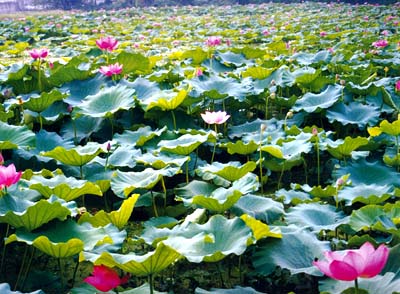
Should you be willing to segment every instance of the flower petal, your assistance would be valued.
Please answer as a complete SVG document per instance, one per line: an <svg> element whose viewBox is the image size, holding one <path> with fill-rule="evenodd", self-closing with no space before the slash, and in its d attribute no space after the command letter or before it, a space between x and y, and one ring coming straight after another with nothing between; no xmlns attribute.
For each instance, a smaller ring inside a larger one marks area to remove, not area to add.
<svg viewBox="0 0 400 294"><path fill-rule="evenodd" d="M331 277L337 280L348 281L352 281L358 278L358 274L357 270L347 263L346 262L334 260L329 266L330 272L332 275Z"/></svg>

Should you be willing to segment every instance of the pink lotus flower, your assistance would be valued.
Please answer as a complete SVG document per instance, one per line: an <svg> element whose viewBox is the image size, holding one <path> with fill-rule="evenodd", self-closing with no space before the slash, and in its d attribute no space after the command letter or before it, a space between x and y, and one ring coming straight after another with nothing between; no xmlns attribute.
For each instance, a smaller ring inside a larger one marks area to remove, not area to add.
<svg viewBox="0 0 400 294"><path fill-rule="evenodd" d="M122 278L120 278L118 274L115 270L103 265L98 266L94 266L92 276L87 277L83 280L87 283L93 286L98 290L104 292L110 291L110 290L115 288L122 284L126 283L129 279L129 275L127 275Z"/></svg>
<svg viewBox="0 0 400 294"><path fill-rule="evenodd" d="M327 34L325 31L321 31L320 33L320 37L324 37L328 35Z"/></svg>
<svg viewBox="0 0 400 294"><path fill-rule="evenodd" d="M205 113L201 113L201 116L204 121L209 124L222 124L226 122L230 117L225 111L212 112L206 111Z"/></svg>
<svg viewBox="0 0 400 294"><path fill-rule="evenodd" d="M387 46L388 46L389 42L383 39L381 40L379 40L372 43L372 47L373 46L377 48L383 48Z"/></svg>
<svg viewBox="0 0 400 294"><path fill-rule="evenodd" d="M4 159L1 153L0 154L0 165L3 165L4 163Z"/></svg>
<svg viewBox="0 0 400 294"><path fill-rule="evenodd" d="M396 92L400 92L400 80L398 80L395 85L395 90Z"/></svg>
<svg viewBox="0 0 400 294"><path fill-rule="evenodd" d="M20 179L22 174L21 170L20 172L16 172L16 170L14 164L10 164L10 165L6 167L7 166L0 165L0 189L2 189L5 187L9 187L14 184L18 182Z"/></svg>
<svg viewBox="0 0 400 294"><path fill-rule="evenodd" d="M336 280L349 281L353 281L360 277L363 278L371 278L379 274L384 267L387 261L389 253L389 249L382 243L376 250L370 242L365 242L359 249L355 250L333 251L329 251L324 253L326 260L320 261L314 261L313 265L326 275Z"/></svg>
<svg viewBox="0 0 400 294"><path fill-rule="evenodd" d="M40 48L42 49L32 49L29 53L32 58L36 60L37 59L43 59L47 57L49 52L48 49L44 48Z"/></svg>
<svg viewBox="0 0 400 294"><path fill-rule="evenodd" d="M205 44L210 47L214 47L220 45L221 43L221 38L217 36L211 36L206 40Z"/></svg>
<svg viewBox="0 0 400 294"><path fill-rule="evenodd" d="M116 49L118 45L118 40L115 39L115 38L108 36L106 37L101 38L97 40L96 39L96 43L99 48L104 51L108 51L110 52Z"/></svg>
<svg viewBox="0 0 400 294"><path fill-rule="evenodd" d="M112 77L110 76L121 74L123 66L118 63L117 63L106 66L101 66L99 70L101 73L109 77Z"/></svg>

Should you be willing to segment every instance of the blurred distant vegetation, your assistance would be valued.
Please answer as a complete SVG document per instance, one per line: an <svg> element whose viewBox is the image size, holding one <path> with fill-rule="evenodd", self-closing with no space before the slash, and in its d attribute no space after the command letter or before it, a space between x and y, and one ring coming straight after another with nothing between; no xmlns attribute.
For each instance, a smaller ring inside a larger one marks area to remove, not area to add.
<svg viewBox="0 0 400 294"><path fill-rule="evenodd" d="M256 4L273 2L278 3L296 3L302 1L290 0L221 0L217 1L201 0L35 0L35 3L47 9L63 9L67 10L72 9L83 9L90 10L103 8L114 9L129 7L159 6L186 5L192 5L196 6L207 5L228 5L239 4L243 5L250 4ZM342 0L336 2L355 4L362 4L366 3L387 5L390 4L395 4L398 0ZM316 1L308 0L311 2L333 2L330 0L320 0Z"/></svg>

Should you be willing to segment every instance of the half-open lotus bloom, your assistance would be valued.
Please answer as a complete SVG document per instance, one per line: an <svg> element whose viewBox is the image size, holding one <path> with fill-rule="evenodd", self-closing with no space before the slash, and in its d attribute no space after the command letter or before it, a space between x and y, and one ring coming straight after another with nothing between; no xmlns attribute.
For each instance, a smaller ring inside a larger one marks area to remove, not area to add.
<svg viewBox="0 0 400 294"><path fill-rule="evenodd" d="M118 63L117 63L106 66L101 66L99 70L101 73L107 76L112 77L110 76L121 74L123 66Z"/></svg>
<svg viewBox="0 0 400 294"><path fill-rule="evenodd" d="M395 85L395 90L398 92L400 92L400 80L398 80Z"/></svg>
<svg viewBox="0 0 400 294"><path fill-rule="evenodd" d="M40 48L42 49L32 49L29 53L32 58L36 60L37 59L43 59L47 57L49 52L49 50L45 48Z"/></svg>
<svg viewBox="0 0 400 294"><path fill-rule="evenodd" d="M388 41L387 41L383 39L381 40L379 40L372 43L372 47L373 46L377 48L384 48L389 45Z"/></svg>
<svg viewBox="0 0 400 294"><path fill-rule="evenodd" d="M352 281L358 278L371 278L379 274L384 267L387 261L389 253L389 249L382 243L376 250L370 242L365 242L359 249L355 250L333 251L324 252L326 260L313 261L313 265L326 275L337 280L348 281Z"/></svg>
<svg viewBox="0 0 400 294"><path fill-rule="evenodd" d="M15 168L14 164L11 164L7 167L3 165L0 166L0 189L2 189L5 187L9 187L14 184L18 182L20 179L22 174L21 170L20 172L16 172L16 168Z"/></svg>
<svg viewBox="0 0 400 294"><path fill-rule="evenodd" d="M216 36L211 36L205 41L206 45L210 47L214 47L220 45L221 43L222 42L220 37Z"/></svg>
<svg viewBox="0 0 400 294"><path fill-rule="evenodd" d="M226 122L230 117L225 111L212 112L206 111L205 113L201 113L201 115L204 121L209 124L222 124Z"/></svg>
<svg viewBox="0 0 400 294"><path fill-rule="evenodd" d="M101 38L97 40L96 39L96 44L101 50L110 52L116 49L118 45L118 40L115 39L115 38L108 36L106 37Z"/></svg>
<svg viewBox="0 0 400 294"><path fill-rule="evenodd" d="M120 278L118 274L115 270L103 265L98 266L94 266L92 276L87 277L83 280L87 283L93 286L98 290L104 292L110 291L118 286L127 282L129 278L129 275L127 275L122 278Z"/></svg>

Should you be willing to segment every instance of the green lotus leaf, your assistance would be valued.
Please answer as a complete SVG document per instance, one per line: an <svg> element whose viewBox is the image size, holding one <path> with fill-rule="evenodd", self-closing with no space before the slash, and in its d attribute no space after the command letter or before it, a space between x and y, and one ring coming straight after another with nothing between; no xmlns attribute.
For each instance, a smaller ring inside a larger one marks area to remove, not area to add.
<svg viewBox="0 0 400 294"><path fill-rule="evenodd" d="M300 186L300 188L304 191L308 193L314 197L323 198L331 197L335 195L336 195L337 190L335 186L329 185L324 188L321 186L315 186L311 187L307 184L305 184Z"/></svg>
<svg viewBox="0 0 400 294"><path fill-rule="evenodd" d="M152 98L153 96L157 96L161 94L161 90L156 82L152 82L147 79L139 77L137 78L136 78L134 82L129 82L125 80L122 80L121 83L122 85L126 85L127 87L132 88L135 90L135 95L139 101L139 104L141 101L145 101Z"/></svg>
<svg viewBox="0 0 400 294"><path fill-rule="evenodd" d="M123 65L123 74L127 74L132 73L139 74L148 73L151 67L150 66L150 62L148 58L139 53L132 53L124 51L120 52L122 53L119 53L116 59L118 63Z"/></svg>
<svg viewBox="0 0 400 294"><path fill-rule="evenodd" d="M197 294L264 294L263 292L259 292L250 287L247 287L235 286L235 288L231 289L223 289L211 288L210 291L205 290L201 288L196 288L194 293Z"/></svg>
<svg viewBox="0 0 400 294"><path fill-rule="evenodd" d="M359 148L359 147L364 146L368 144L368 139L364 137L360 137L354 138L347 136L344 140L340 145L332 147L328 143L327 150L330 154L336 158L341 160L347 157L348 157L352 156L352 152Z"/></svg>
<svg viewBox="0 0 400 294"><path fill-rule="evenodd" d="M379 136L382 132L389 135L394 136L396 137L400 135L400 121L399 119L395 121L394 121L391 123L390 124L387 120L383 120L378 127L369 128L368 131L371 136Z"/></svg>
<svg viewBox="0 0 400 294"><path fill-rule="evenodd" d="M380 218L386 216L386 214L382 207L377 205L368 205L352 212L349 223L350 227L356 231L364 230L368 230L375 225L376 225L376 223L380 221Z"/></svg>
<svg viewBox="0 0 400 294"><path fill-rule="evenodd" d="M360 103L352 102L347 105L343 103L338 103L329 109L328 108L326 116L331 123L336 121L343 125L349 125L347 124L356 125L362 130L364 129L369 125L374 125L378 122L380 114L379 108L371 105L365 105Z"/></svg>
<svg viewBox="0 0 400 294"><path fill-rule="evenodd" d="M234 79L229 77L225 78L215 75L205 79L197 77L191 80L190 82L193 87L191 93L190 91L190 96L196 97L203 96L213 99L220 99L225 98L229 96L241 101L249 94L250 88L250 84L246 84L243 80L243 84Z"/></svg>
<svg viewBox="0 0 400 294"><path fill-rule="evenodd" d="M347 186L340 190L338 194L338 199L344 199L348 205L358 202L365 204L379 204L384 202L388 199L393 196L393 186L360 183L353 187Z"/></svg>
<svg viewBox="0 0 400 294"><path fill-rule="evenodd" d="M202 194L203 191L209 191L210 187L199 182L195 183L195 185L189 184L181 188L174 189L178 200L182 200L185 205L197 205L215 212L222 212L229 209L238 201L241 196L253 191L257 190L259 185L257 177L251 173L247 173L244 177L234 182L231 187L227 189L222 187L212 190L211 193ZM196 193L200 192L200 194Z"/></svg>
<svg viewBox="0 0 400 294"><path fill-rule="evenodd" d="M125 86L116 85L118 86L108 87L101 90L96 94L87 96L78 107L74 108L74 112L93 117L109 117L118 111L122 109L127 110L134 107L135 103L133 98L134 90L130 89Z"/></svg>
<svg viewBox="0 0 400 294"><path fill-rule="evenodd" d="M37 202L30 201L26 199L16 196L12 196L8 194L0 198L0 222L7 223L16 228L25 228L28 232L36 229L54 219L64 220L70 215L74 216L76 213L76 204L73 202L66 202L57 198L53 195L47 200L43 199Z"/></svg>
<svg viewBox="0 0 400 294"><path fill-rule="evenodd" d="M235 142L236 143L231 142L221 145L221 147L226 147L229 154L235 154L248 155L254 153L258 148L259 146L260 145L251 140L250 142L246 143L240 140L239 140Z"/></svg>
<svg viewBox="0 0 400 294"><path fill-rule="evenodd" d="M40 176L34 176L30 179L29 184L29 188L38 191L42 195L47 198L54 194L58 197L66 201L70 201L75 199L83 195L88 194L102 196L102 192L99 187L91 182L84 180L78 180L73 177L67 177L63 175L57 175L50 179Z"/></svg>
<svg viewBox="0 0 400 294"><path fill-rule="evenodd" d="M250 77L254 79L262 80L265 79L271 75L271 73L276 69L274 68L267 68L259 66L254 66L256 67L248 67L246 70L242 72L242 76L243 78Z"/></svg>
<svg viewBox="0 0 400 294"><path fill-rule="evenodd" d="M284 153L283 155L282 147L277 145L273 146L274 145L266 145L261 147L261 151L264 151L268 153L277 158L282 159L284 158Z"/></svg>
<svg viewBox="0 0 400 294"><path fill-rule="evenodd" d="M309 193L306 193L302 191L290 190L281 189L277 191L276 190L275 194L278 198L283 197L284 197L284 203L287 204L298 202L301 202L306 200L310 200L311 198Z"/></svg>
<svg viewBox="0 0 400 294"><path fill-rule="evenodd" d="M299 69L293 72L293 74L295 77L295 83L301 88L305 90L312 91L320 91L321 89L326 87L331 81L330 79L324 76L321 76L321 70L315 70L311 68L307 68L309 69Z"/></svg>
<svg viewBox="0 0 400 294"><path fill-rule="evenodd" d="M23 107L32 111L40 113L47 109L52 104L57 101L63 100L63 99L68 96L66 94L62 94L59 90L55 89L48 93L47 92L43 92L39 95L35 94L32 94L29 98L29 99L23 102Z"/></svg>
<svg viewBox="0 0 400 294"><path fill-rule="evenodd" d="M125 198L131 194L131 192L138 188L151 190L160 180L164 176L171 177L179 172L181 168L173 167L167 167L159 170L155 170L151 168L147 168L140 172L124 172L117 170L111 180L111 188L118 197Z"/></svg>
<svg viewBox="0 0 400 294"><path fill-rule="evenodd" d="M323 258L323 252L330 250L329 246L329 242L318 240L314 233L291 227L281 227L283 238L281 239L274 238L259 242L256 251L252 257L252 264L257 272L268 275L272 273L276 268L276 266L290 270L291 274L306 273L312 275L319 276L323 275L316 267L312 265L312 261L316 258Z"/></svg>
<svg viewBox="0 0 400 294"><path fill-rule="evenodd" d="M162 217L153 217L144 223L144 227L167 228L171 228L178 224L180 222L176 219L168 216L164 216Z"/></svg>
<svg viewBox="0 0 400 294"><path fill-rule="evenodd" d="M16 80L22 80L23 78L27 73L29 69L29 65L28 64L20 63L14 63L5 71L0 74L0 81L3 82L11 81Z"/></svg>
<svg viewBox="0 0 400 294"><path fill-rule="evenodd" d="M66 140L72 140L78 143L79 142L84 139L88 139L91 135L99 130L101 126L103 120L102 118L98 118L87 116L82 115L62 125L61 129L61 133L62 137Z"/></svg>
<svg viewBox="0 0 400 294"><path fill-rule="evenodd" d="M299 64L306 65L306 66L315 63L323 62L324 63L329 63L332 56L327 50L321 50L323 51L319 51L316 53L309 53L303 52L292 55L292 58L296 60Z"/></svg>
<svg viewBox="0 0 400 294"><path fill-rule="evenodd" d="M232 212L238 215L246 214L253 217L258 220L262 220L263 221L270 224L278 220L283 216L284 212L284 208L282 203L273 200L269 198L251 194L247 194L239 199L231 209Z"/></svg>
<svg viewBox="0 0 400 294"><path fill-rule="evenodd" d="M16 149L16 153L21 157L28 160L35 156L37 158L41 161L46 162L52 160L51 158L40 156L40 152L52 150L58 146L62 146L67 149L74 147L73 142L69 140L65 140L58 135L57 133L53 132L48 132L42 129L36 135L36 144L35 148L25 149Z"/></svg>
<svg viewBox="0 0 400 294"><path fill-rule="evenodd" d="M385 153L383 157L383 160L386 165L397 167L395 166L400 166L400 153L397 153L397 147L393 146L392 148L388 147L385 149Z"/></svg>
<svg viewBox="0 0 400 294"><path fill-rule="evenodd" d="M95 227L105 226L110 223L111 223L121 230L126 224L131 216L136 202L140 195L141 194L134 194L123 201L119 209L115 211L108 213L103 210L101 210L93 216L87 212L80 216L78 223L80 224L84 222L88 222Z"/></svg>
<svg viewBox="0 0 400 294"><path fill-rule="evenodd" d="M220 215L216 215L210 218L208 222L202 225L191 223L184 227L176 226L171 230L165 229L158 229L158 233L157 238L168 237L167 239L161 242L174 249L191 262L216 262L231 254L241 255L246 250L248 239L252 237L252 230L239 218L227 219Z"/></svg>
<svg viewBox="0 0 400 294"><path fill-rule="evenodd" d="M76 106L80 104L84 98L90 95L94 95L99 92L102 86L106 83L106 78L102 75L98 75L92 78L84 80L74 80L70 82L63 85L60 89L63 92L68 92L69 96L63 100L71 106Z"/></svg>
<svg viewBox="0 0 400 294"><path fill-rule="evenodd" d="M156 250L143 255L137 255L133 253L123 254L115 254L106 252L102 252L100 255L87 252L82 252L79 260L88 260L92 262L96 265L104 265L110 267L117 267L124 271L137 276L147 276L157 274L181 258L181 255L171 247L161 242L157 244Z"/></svg>
<svg viewBox="0 0 400 294"><path fill-rule="evenodd" d="M73 256L85 250L89 251L95 249L104 245L121 246L122 242L126 236L126 231L120 231L111 224L104 227L95 228L87 222L80 225L76 224L73 220L68 220L63 222L53 221L51 226L43 227L32 232L29 232L23 228L15 230L17 231L5 240L7 244L17 241L26 243L33 246L43 252L51 256L58 258L63 258Z"/></svg>
<svg viewBox="0 0 400 294"><path fill-rule="evenodd" d="M254 240L250 240L249 239L248 244L256 243L258 240L269 237L278 238L282 238L282 234L280 233L280 229L277 227L273 229L272 231L268 225L246 214L243 214L240 218L245 222L248 227L252 230L253 234Z"/></svg>
<svg viewBox="0 0 400 294"><path fill-rule="evenodd" d="M75 56L66 63L57 61L53 63L53 69L51 70L51 74L47 81L54 86L61 86L62 84L70 82L76 80L86 80L92 75L90 69L88 65L88 58L80 56Z"/></svg>
<svg viewBox="0 0 400 294"><path fill-rule="evenodd" d="M36 141L35 134L25 126L14 126L0 121L0 150L13 149L28 147L35 147Z"/></svg>
<svg viewBox="0 0 400 294"><path fill-rule="evenodd" d="M346 224L349 220L343 212L337 212L335 207L330 205L325 205L317 203L310 203L306 204L301 204L290 208L286 214L285 218L288 224L292 224L304 228L309 229L313 232L318 233L322 230L329 230L334 231L338 226L342 224Z"/></svg>
<svg viewBox="0 0 400 294"><path fill-rule="evenodd" d="M329 85L324 91L318 94L311 93L307 93L297 101L293 107L293 110L296 111L304 110L308 113L312 113L318 110L325 109L330 107L337 102L342 95L342 86L336 85Z"/></svg>
<svg viewBox="0 0 400 294"><path fill-rule="evenodd" d="M255 80L253 84L254 88L253 92L257 95L264 92L265 90L270 88L274 85L277 85L283 88L286 87L292 87L294 83L295 78L286 66L282 66L274 71L266 78L262 80ZM274 83L271 82L274 81Z"/></svg>
<svg viewBox="0 0 400 294"><path fill-rule="evenodd" d="M113 171L109 169L105 169L104 165L102 165L95 163L91 163L89 164L84 166L83 171L84 176L85 174L85 179L97 185L104 194L110 187L111 185L111 179L113 172Z"/></svg>
<svg viewBox="0 0 400 294"><path fill-rule="evenodd" d="M347 174L351 174L350 179L353 185L373 183L377 185L400 186L400 179L395 169L382 164L382 162L378 161L369 162L364 159L356 162L351 162L337 170L333 174L333 178L339 178Z"/></svg>
<svg viewBox="0 0 400 294"><path fill-rule="evenodd" d="M398 289L400 289L400 280L396 278L394 273L388 272L384 275L378 275L372 278L359 278L358 283L359 291L364 290L368 293L398 293ZM320 282L319 291L326 293L347 293L345 289L354 288L354 282L338 281L332 279L328 279ZM353 292L347 292L350 293L355 293Z"/></svg>
<svg viewBox="0 0 400 294"><path fill-rule="evenodd" d="M251 61L245 58L242 54L234 53L230 51L225 51L227 52L218 52L215 56L224 64L229 65L227 64L231 65L231 64L237 67L243 66L243 65L251 63Z"/></svg>
<svg viewBox="0 0 400 294"><path fill-rule="evenodd" d="M199 65L205 60L208 58L208 53L200 48L201 47L197 47L197 48L189 50L184 51L182 55L182 58L187 59L191 58L193 66L194 65Z"/></svg>
<svg viewBox="0 0 400 294"><path fill-rule="evenodd" d="M154 168L156 169L160 169L164 168L168 166L175 166L180 167L188 161L190 160L190 156L182 156L174 154L167 153L155 154L148 152L146 153L145 153L140 156L135 157L135 160L139 163L141 163L145 165L149 165Z"/></svg>
<svg viewBox="0 0 400 294"><path fill-rule="evenodd" d="M92 160L101 153L105 152L100 145L96 143L89 142L86 146L78 146L74 148L68 149L63 148L65 147L59 146L50 151L43 152L39 153L43 156L50 157L57 160L66 165L78 166L82 166L86 164Z"/></svg>
<svg viewBox="0 0 400 294"><path fill-rule="evenodd" d="M209 135L203 135L199 134L195 135L185 134L174 140L161 140L158 144L161 151L165 151L181 155L187 155L194 151L200 145L208 140Z"/></svg>
<svg viewBox="0 0 400 294"><path fill-rule="evenodd" d="M168 128L164 127L153 131L152 130L150 126L146 126L138 129L139 130L133 131L126 130L121 134L115 134L113 138L113 140L120 144L120 145L129 144L133 146L142 146L148 141L157 136L158 137Z"/></svg>
<svg viewBox="0 0 400 294"><path fill-rule="evenodd" d="M136 166L136 162L135 159L142 154L140 149L136 149L133 145L123 145L118 147L106 156L106 158L97 157L92 161L98 163L105 167L107 164L107 168L116 167L128 167L132 168Z"/></svg>
<svg viewBox="0 0 400 294"><path fill-rule="evenodd" d="M386 264L384 268L381 273L381 274L385 274L389 272L393 273L395 274L395 278L398 279L400 274L400 263L399 265L400 260L399 258L400 254L399 249L400 249L400 245L398 244L391 248L390 249L389 256Z"/></svg>
<svg viewBox="0 0 400 294"><path fill-rule="evenodd" d="M172 91L168 92L163 90L164 96L160 97L158 97L157 101L148 101L145 103L148 103L146 110L147 111L155 107L158 107L164 111L174 110L175 109L184 101L188 94L186 90L184 89L183 89L178 92Z"/></svg>
<svg viewBox="0 0 400 294"><path fill-rule="evenodd" d="M267 126L263 134L268 134L271 140L268 141L274 142L278 139L285 137L285 133L282 130L282 122L277 120L273 118L274 119L266 120L256 119L256 120L242 124L233 126L229 128L229 137L232 138L236 137L241 138L244 143L247 143L253 141L258 144L260 141L260 130L262 126Z"/></svg>
<svg viewBox="0 0 400 294"><path fill-rule="evenodd" d="M223 163L215 162L214 163L199 167L195 172L204 180L212 180L216 176L221 177L226 180L230 182L236 181L244 176L249 172L253 172L256 167L256 163L252 161L248 161L244 165L237 161L231 161L224 164Z"/></svg>

